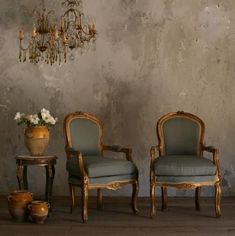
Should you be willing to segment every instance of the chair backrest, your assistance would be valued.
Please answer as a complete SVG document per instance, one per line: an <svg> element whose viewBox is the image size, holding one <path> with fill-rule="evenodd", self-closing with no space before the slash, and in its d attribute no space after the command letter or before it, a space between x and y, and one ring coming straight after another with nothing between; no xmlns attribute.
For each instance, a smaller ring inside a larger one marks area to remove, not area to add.
<svg viewBox="0 0 235 236"><path fill-rule="evenodd" d="M66 147L71 148L82 153L82 155L86 156L87 155L98 155L102 154L103 132L103 128L101 123L98 118L93 115L87 113L81 112L76 112L67 115L64 120L64 132L66 143Z"/></svg>
<svg viewBox="0 0 235 236"><path fill-rule="evenodd" d="M202 152L203 139L204 139L205 126L202 120L198 117L192 114L183 112L184 111L178 111L180 112L169 113L160 118L157 123L157 134L159 143L160 151L160 156L167 155L200 155Z"/></svg>

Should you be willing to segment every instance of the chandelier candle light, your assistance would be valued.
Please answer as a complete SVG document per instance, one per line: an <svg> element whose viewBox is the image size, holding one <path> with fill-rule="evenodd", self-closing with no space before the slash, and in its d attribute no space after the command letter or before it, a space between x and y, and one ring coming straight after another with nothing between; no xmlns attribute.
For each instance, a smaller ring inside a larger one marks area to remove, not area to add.
<svg viewBox="0 0 235 236"><path fill-rule="evenodd" d="M36 21L33 25L32 31L28 46L26 48L23 44L25 37L23 30L19 30L19 42L20 46L19 57L20 62L25 62L27 59L27 52L28 54L28 58L30 62L35 64L41 61L43 61L51 65L58 61L59 65L62 61L62 60L67 61L68 50L87 48L89 47L89 43L90 41L94 42L96 38L97 32L94 24L92 21L86 24L84 19L84 15L82 12L82 0L66 0L61 4L66 7L66 11L62 14L59 26L52 22L51 16L56 12L52 10L47 13L44 4L44 0L43 1L43 12L34 11L34 16L36 17Z"/></svg>

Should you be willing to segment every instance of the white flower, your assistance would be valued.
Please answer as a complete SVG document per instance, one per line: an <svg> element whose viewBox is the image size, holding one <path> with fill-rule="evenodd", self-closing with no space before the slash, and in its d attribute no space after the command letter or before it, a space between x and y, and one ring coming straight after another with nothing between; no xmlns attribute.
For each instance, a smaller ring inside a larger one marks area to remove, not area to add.
<svg viewBox="0 0 235 236"><path fill-rule="evenodd" d="M19 112L17 112L14 118L16 120L20 120L21 118L21 113Z"/></svg>
<svg viewBox="0 0 235 236"><path fill-rule="evenodd" d="M42 113L41 112L42 119L47 123L51 123L49 122L51 118L51 115L50 114Z"/></svg>
<svg viewBox="0 0 235 236"><path fill-rule="evenodd" d="M49 124L50 122L53 126L54 124L55 126L56 120L51 116L49 120Z"/></svg>
<svg viewBox="0 0 235 236"><path fill-rule="evenodd" d="M17 122L20 122L21 120L25 115L24 113L17 112L14 118Z"/></svg>
<svg viewBox="0 0 235 236"><path fill-rule="evenodd" d="M36 114L26 115L23 113L17 112L14 118L17 121L18 125L23 124L27 125L27 127L40 125L44 125L48 127L55 125L58 119L50 115L50 111L45 109L46 108L42 108L40 112Z"/></svg>
<svg viewBox="0 0 235 236"><path fill-rule="evenodd" d="M33 114L35 115L31 115L30 120L31 123L35 125L37 125L39 122L39 118L37 114Z"/></svg>
<svg viewBox="0 0 235 236"><path fill-rule="evenodd" d="M48 119L48 114L44 113L41 112L42 119L45 121Z"/></svg>
<svg viewBox="0 0 235 236"><path fill-rule="evenodd" d="M47 110L44 108L41 109L41 114L45 114L49 115L50 114L49 110Z"/></svg>
<svg viewBox="0 0 235 236"><path fill-rule="evenodd" d="M44 114L43 112L42 117L42 118L46 123L55 124L55 119L49 114Z"/></svg>
<svg viewBox="0 0 235 236"><path fill-rule="evenodd" d="M44 108L41 110L41 115L43 120L47 123L54 125L56 123L55 119L51 116L49 111Z"/></svg>

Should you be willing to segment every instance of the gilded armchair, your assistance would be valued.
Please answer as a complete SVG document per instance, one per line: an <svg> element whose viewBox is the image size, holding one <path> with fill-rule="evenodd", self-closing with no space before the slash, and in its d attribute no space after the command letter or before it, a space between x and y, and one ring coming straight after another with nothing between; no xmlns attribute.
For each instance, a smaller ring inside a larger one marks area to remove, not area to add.
<svg viewBox="0 0 235 236"><path fill-rule="evenodd" d="M195 189L195 202L196 210L200 210L199 198L200 198L201 187L206 186L215 186L215 214L217 218L221 216L220 204L221 200L221 189L220 184L221 180L219 158L219 150L211 146L204 146L203 142L204 138L205 126L202 120L193 114L182 112L177 112L175 113L170 113L165 115L158 120L156 130L159 144L157 146L153 146L150 151L151 160L150 169L150 188L151 210L151 215L152 217L156 215L156 204L155 189L157 186L161 186L162 198L162 210L167 209L167 187L175 187L181 189ZM212 160L211 160L203 156L204 150L212 154Z"/></svg>
<svg viewBox="0 0 235 236"><path fill-rule="evenodd" d="M81 112L76 112L67 115L64 120L65 150L66 150L67 158L66 168L68 172L68 180L71 199L70 208L72 213L75 201L75 187L81 187L82 211L82 218L83 222L88 221L88 189L97 189L97 208L102 209L103 202L102 199L102 189L107 189L116 190L127 184L132 184L133 189L132 194L132 209L135 214L137 210L136 204L139 186L138 177L138 170L132 160L132 149L124 148L117 146L108 146L103 144L103 127L98 118L90 114ZM104 157L104 151L120 152L125 154L126 159L109 158L105 155Z"/></svg>

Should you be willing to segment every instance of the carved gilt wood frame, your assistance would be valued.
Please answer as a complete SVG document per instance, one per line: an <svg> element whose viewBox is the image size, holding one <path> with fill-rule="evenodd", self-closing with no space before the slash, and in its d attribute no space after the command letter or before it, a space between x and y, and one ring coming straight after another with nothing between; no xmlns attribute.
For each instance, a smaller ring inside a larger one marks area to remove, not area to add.
<svg viewBox="0 0 235 236"><path fill-rule="evenodd" d="M220 204L221 200L221 189L220 185L221 179L219 157L219 153L218 149L217 149L212 146L204 146L203 142L204 140L205 126L203 121L198 117L190 113L188 113L181 111L169 113L163 116L158 120L156 128L157 135L159 143L157 146L151 147L150 154L151 159L150 170L150 189L151 207L151 211L150 213L152 217L156 215L156 203L155 190L157 186L160 186L162 191L162 210L167 209L167 187L175 187L181 189L195 189L195 202L196 210L200 210L200 205L199 201L201 189L202 186L215 186L215 208L216 218L221 216ZM158 182L155 171L154 164L156 158L159 158L165 154L165 149L163 127L164 123L170 119L179 118L179 117L192 120L192 121L196 122L199 126L198 153L199 156L203 154L203 150L212 153L213 162L216 167L216 172L214 180L209 182L184 182L178 183L162 182ZM158 152L159 157L157 155Z"/></svg>
<svg viewBox="0 0 235 236"><path fill-rule="evenodd" d="M124 153L128 161L132 161L132 150L128 148L123 148L119 146L110 146L104 145L103 140L103 136L104 130L102 125L99 119L95 116L88 113L82 112L74 112L76 113L71 113L66 116L64 120L65 149L67 155L67 159L71 158L72 156L76 156L78 164L81 174L81 185L76 185L69 183L71 200L71 213L73 209L75 202L75 192L74 187L80 187L82 192L82 219L85 223L88 219L88 189L97 189L97 208L102 209L103 202L102 199L102 193L101 189L105 189L104 188L112 190L116 190L127 184L132 184L133 188L132 197L132 208L134 213L137 213L138 209L137 208L137 197L139 189L138 173L136 179L128 179L120 181L113 181L108 183L102 184L103 183L97 184L93 184L89 183L89 178L84 165L82 153L77 150L72 150L72 142L70 132L70 124L72 120L77 119L86 119L91 121L95 123L99 128L99 150L101 158L104 151L120 152Z"/></svg>

